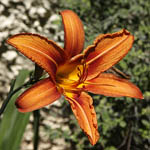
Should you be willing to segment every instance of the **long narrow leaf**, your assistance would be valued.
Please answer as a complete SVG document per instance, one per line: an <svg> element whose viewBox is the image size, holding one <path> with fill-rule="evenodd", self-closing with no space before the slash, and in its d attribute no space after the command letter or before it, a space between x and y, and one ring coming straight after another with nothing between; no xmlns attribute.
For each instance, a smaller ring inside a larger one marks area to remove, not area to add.
<svg viewBox="0 0 150 150"><path fill-rule="evenodd" d="M17 150L21 149L19 148L22 137L25 130L25 128L29 120L30 113L24 114L18 112L14 104L15 101L17 97L21 91L19 91L12 97L3 115L3 117L0 123L0 150L9 150L9 149L13 150ZM14 89L22 85L27 77L28 77L29 73L29 71L25 70L21 70L23 71L20 71L19 75L17 78Z"/></svg>

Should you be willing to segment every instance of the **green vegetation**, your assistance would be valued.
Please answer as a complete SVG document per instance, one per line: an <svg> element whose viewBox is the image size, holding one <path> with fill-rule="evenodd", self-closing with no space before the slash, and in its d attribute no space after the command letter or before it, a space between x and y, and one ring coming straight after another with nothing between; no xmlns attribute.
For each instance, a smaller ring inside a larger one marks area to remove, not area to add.
<svg viewBox="0 0 150 150"><path fill-rule="evenodd" d="M50 115L56 117L60 117L64 120L60 127L53 128L47 125L44 128L45 133L47 133L52 144L56 139L60 138L64 139L69 150L150 150L150 72L150 0L60 0L56 3L53 2L50 9L50 0L40 1L33 0L34 2L31 6L35 7L43 6L45 10L42 17L38 11L32 10L36 15L30 15L30 9L27 4L25 10L21 8L25 8L25 4L22 2L11 2L9 10L13 7L17 10L22 11L27 10L21 13L26 14L26 19L20 23L13 24L1 30L9 30L9 34L13 34L17 32L35 32L48 35L46 37L54 37L60 30L60 20L53 22L58 27L54 29L45 25L48 19L54 12L58 12L58 10L70 9L76 12L80 17L84 24L86 39L85 47L93 42L93 41L98 34L109 33L121 30L122 28L126 28L128 30L134 35L135 39L133 47L129 53L116 67L123 71L125 73L131 75L131 81L140 88L144 95L144 100L140 100L131 98L113 98L100 95L91 95L94 100L94 105L97 115L99 130L101 136L99 142L94 146L90 146L88 139L80 129L75 119L71 110L70 106L65 100L59 107L51 106L57 110L54 112L45 108L42 110L47 116ZM19 150L19 147L24 130L29 118L30 113L25 115L18 113L13 105L17 95L15 95L12 99L5 112L2 119L0 121L0 150L8 150L11 146L13 150ZM18 77L17 84L16 86L20 86L29 75L29 71L26 70L21 72ZM0 56L7 48L3 41L1 41L3 49L0 53ZM14 14L10 11L4 9L4 14ZM38 20L40 22L37 26L33 24ZM55 38L61 43L63 39L59 38ZM21 20L22 19L19 15L15 15ZM9 6L1 5L5 8Z"/></svg>
<svg viewBox="0 0 150 150"><path fill-rule="evenodd" d="M101 96L96 96L92 95L94 99L94 104L97 114L98 121L99 125L99 130L101 134L101 137L98 144L93 147L91 147L88 141L78 129L74 130L72 137L69 141L73 143L74 149L83 150L93 149L94 150L98 150L102 149L107 150L147 150L150 148L150 109L149 105L150 101L150 20L149 22L150 14L150 0L111 0L107 1L97 0L59 0L61 1L60 5L62 9L71 9L78 13L84 24L86 35L86 45L91 44L96 36L101 33L105 33L118 31L123 28L125 28L131 32L135 36L135 41L133 47L129 53L116 67L120 69L131 76L131 81L137 85L142 91L144 95L144 100L133 99L129 98L113 98ZM76 122L71 122L70 126ZM68 139L66 137L66 142Z"/></svg>

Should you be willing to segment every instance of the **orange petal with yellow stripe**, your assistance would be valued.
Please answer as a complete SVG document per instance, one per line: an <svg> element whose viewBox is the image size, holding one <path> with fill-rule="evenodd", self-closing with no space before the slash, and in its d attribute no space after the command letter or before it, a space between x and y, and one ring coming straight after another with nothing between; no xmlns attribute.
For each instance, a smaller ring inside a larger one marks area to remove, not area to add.
<svg viewBox="0 0 150 150"><path fill-rule="evenodd" d="M134 40L134 37L126 30L124 29L119 32L118 32L111 34L105 34L98 36L94 42L94 45L89 46L84 52L84 53L86 56L87 57L86 60L88 67L88 78L86 79L91 79L95 77L102 72L103 72L110 68L122 59L128 52L131 48Z"/></svg>
<svg viewBox="0 0 150 150"><path fill-rule="evenodd" d="M92 145L95 145L99 138L98 127L97 123L96 114L93 105L93 101L91 97L87 94L84 92L82 92L79 97L77 94L73 93L66 93L66 95L65 95L71 106L72 110L73 111L76 118L78 122L78 123L88 137L89 140Z"/></svg>
<svg viewBox="0 0 150 150"><path fill-rule="evenodd" d="M125 96L135 98L143 99L143 96L139 88L129 81L125 79L120 78L112 74L108 73L102 73L97 77L91 80L85 82L85 90L86 90L93 93L97 94L101 94L106 96L119 97Z"/></svg>
<svg viewBox="0 0 150 150"><path fill-rule="evenodd" d="M36 34L26 33L21 33L23 34L18 34L13 36L9 38L7 42L11 45L13 46L20 52L30 59L36 63L41 67L48 72L50 76L54 79L54 77L56 73L57 65L63 62L65 60L64 56L65 58L64 50L62 49L55 43L54 42L47 39L46 38Z"/></svg>
<svg viewBox="0 0 150 150"><path fill-rule="evenodd" d="M73 11L69 10L65 10L61 12L60 12L64 26L65 38L64 36L65 43L64 47L65 51L67 54L68 58L70 58L78 54L83 50L84 44L84 31L82 23L80 19Z"/></svg>
<svg viewBox="0 0 150 150"><path fill-rule="evenodd" d="M47 78L38 82L31 87L32 88L27 89L24 93L19 96L15 103L17 107L20 112L30 112L34 110L38 109L52 103L58 99L59 99L61 95L58 91L55 84L49 79L51 78Z"/></svg>

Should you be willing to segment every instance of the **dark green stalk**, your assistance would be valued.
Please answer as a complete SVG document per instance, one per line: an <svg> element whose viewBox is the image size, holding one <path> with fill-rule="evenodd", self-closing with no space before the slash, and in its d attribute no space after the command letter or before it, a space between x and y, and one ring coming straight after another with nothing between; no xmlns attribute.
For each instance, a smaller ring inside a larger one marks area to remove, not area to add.
<svg viewBox="0 0 150 150"><path fill-rule="evenodd" d="M40 110L35 110L34 112L33 110L34 122L33 126L34 130L34 140L33 138L34 144L34 150L38 150L39 140L39 133L40 119ZM42 76L43 70L42 68L35 64L35 71L34 76L35 80L37 80Z"/></svg>
<svg viewBox="0 0 150 150"><path fill-rule="evenodd" d="M34 83L38 81L32 79L32 80L27 81L26 83L19 87L14 90L13 90L15 85L15 81L17 80L13 80L13 82L12 82L10 90L6 99L3 103L0 109L0 117L4 111L5 111L6 107L10 100L13 95L23 88L28 86L29 85Z"/></svg>
<svg viewBox="0 0 150 150"><path fill-rule="evenodd" d="M40 111L39 110L35 110L34 112L33 110L34 122L34 126L33 124L34 132L34 150L38 150L39 140L39 129L40 115Z"/></svg>
<svg viewBox="0 0 150 150"><path fill-rule="evenodd" d="M9 101L14 93L16 93L16 91L13 91L15 85L15 81L17 80L13 80L11 86L10 90L6 99L3 103L0 110L0 117L1 115L4 111L6 107L9 102Z"/></svg>

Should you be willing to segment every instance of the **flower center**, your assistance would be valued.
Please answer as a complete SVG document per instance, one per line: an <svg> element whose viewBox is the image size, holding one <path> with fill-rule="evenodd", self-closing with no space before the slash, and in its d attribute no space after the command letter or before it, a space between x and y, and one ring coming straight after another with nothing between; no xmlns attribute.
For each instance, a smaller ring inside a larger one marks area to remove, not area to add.
<svg viewBox="0 0 150 150"><path fill-rule="evenodd" d="M84 63L78 64L70 64L66 63L61 66L59 66L57 71L56 78L57 86L62 89L66 91L79 91L83 88L77 88L78 86L79 85L83 83L86 79L87 75L87 68L86 63L82 62Z"/></svg>

